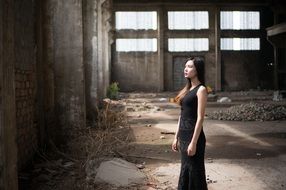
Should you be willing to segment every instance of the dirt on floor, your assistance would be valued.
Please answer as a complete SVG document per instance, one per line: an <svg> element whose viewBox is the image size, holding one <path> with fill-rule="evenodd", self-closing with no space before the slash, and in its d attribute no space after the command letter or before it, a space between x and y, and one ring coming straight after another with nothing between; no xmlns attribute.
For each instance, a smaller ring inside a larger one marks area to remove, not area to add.
<svg viewBox="0 0 286 190"><path fill-rule="evenodd" d="M167 93L138 93L120 94L120 99L116 101L105 100L110 107L102 111L102 115L97 120L101 120L108 127L104 127L99 130L98 124L94 121L90 123L88 128L76 131L69 144L62 148L57 148L52 142L49 151L39 151L33 165L20 173L19 178L20 189L103 189L136 189L140 190L149 189L176 189L180 166L180 157L179 153L171 151L171 144L173 140L178 118L180 111L180 106L170 102L176 93L165 92ZM278 190L285 189L286 181L285 175L286 171L286 121L269 121L265 122L253 121L222 121L212 120L206 117L204 124L204 129L207 139L207 143L205 159L208 187L212 190L257 190L269 189ZM141 185L135 184L128 187L115 187L108 184L95 182L93 178L96 171L88 171L88 163L92 162L96 167L103 161L114 157L118 157L141 166L141 171L146 174L147 178ZM236 105L242 102L248 102L249 98L244 98L234 93L233 97L241 97L235 102L222 104L214 102L209 102L206 114L219 110L224 110L232 105ZM265 96L254 94L251 101L271 101L268 94ZM107 114L115 113L121 113L117 121L114 115L107 118ZM113 123L113 127L108 123L111 119ZM94 173L88 176L87 173ZM285 105L285 101L280 103Z"/></svg>

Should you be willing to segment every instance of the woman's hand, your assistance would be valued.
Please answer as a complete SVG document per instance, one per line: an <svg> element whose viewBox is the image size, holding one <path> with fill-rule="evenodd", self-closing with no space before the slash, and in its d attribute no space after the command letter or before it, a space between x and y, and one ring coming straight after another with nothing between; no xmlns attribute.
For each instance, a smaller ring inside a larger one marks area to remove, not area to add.
<svg viewBox="0 0 286 190"><path fill-rule="evenodd" d="M194 156L196 152L196 144L191 142L188 147L187 150L188 157L189 156Z"/></svg>
<svg viewBox="0 0 286 190"><path fill-rule="evenodd" d="M178 142L177 138L175 138L172 144L172 149L173 151L178 152Z"/></svg>

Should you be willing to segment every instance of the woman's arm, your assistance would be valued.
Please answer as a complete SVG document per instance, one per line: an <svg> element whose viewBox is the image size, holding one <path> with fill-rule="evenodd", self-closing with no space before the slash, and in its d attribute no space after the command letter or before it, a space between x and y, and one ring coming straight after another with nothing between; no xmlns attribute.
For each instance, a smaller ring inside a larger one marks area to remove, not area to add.
<svg viewBox="0 0 286 190"><path fill-rule="evenodd" d="M191 156L195 155L196 151L196 147L199 136L203 126L203 122L205 113L205 109L207 101L207 91L205 87L200 87L197 93L198 103L197 115L197 119L193 136L191 142L188 147L188 155Z"/></svg>
<svg viewBox="0 0 286 190"><path fill-rule="evenodd" d="M177 152L178 150L178 145L177 147L178 143L178 134L180 122L180 118L179 116L177 127L175 134L175 135L172 145L172 150Z"/></svg>

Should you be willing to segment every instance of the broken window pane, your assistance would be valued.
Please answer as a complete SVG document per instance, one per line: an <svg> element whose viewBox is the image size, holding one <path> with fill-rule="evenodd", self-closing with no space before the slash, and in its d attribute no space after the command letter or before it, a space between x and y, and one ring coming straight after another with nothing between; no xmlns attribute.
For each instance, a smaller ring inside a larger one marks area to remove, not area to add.
<svg viewBox="0 0 286 190"><path fill-rule="evenodd" d="M206 11L169 11L168 14L168 28L171 30L188 30L193 29L197 30L204 29L208 29L209 27L209 19L208 12Z"/></svg>
<svg viewBox="0 0 286 190"><path fill-rule="evenodd" d="M221 38L221 50L260 50L260 39L258 38Z"/></svg>
<svg viewBox="0 0 286 190"><path fill-rule="evenodd" d="M168 50L171 52L181 52L198 51L208 51L209 49L209 42L208 38L169 38L168 41Z"/></svg>
<svg viewBox="0 0 286 190"><path fill-rule="evenodd" d="M142 51L146 52L156 52L157 50L157 39L155 38L149 38L147 39L116 39L116 51L121 52L138 52Z"/></svg>
<svg viewBox="0 0 286 190"><path fill-rule="evenodd" d="M129 12L125 11L127 12L116 12L115 17L115 25L116 29L120 30L123 29L131 29L138 30L142 29L149 30L147 29L157 30L157 12L155 11L149 11L133 12Z"/></svg>
<svg viewBox="0 0 286 190"><path fill-rule="evenodd" d="M221 29L239 30L243 30L248 29L253 30L260 29L260 13L257 11L221 11L220 16L221 17L220 21Z"/></svg>

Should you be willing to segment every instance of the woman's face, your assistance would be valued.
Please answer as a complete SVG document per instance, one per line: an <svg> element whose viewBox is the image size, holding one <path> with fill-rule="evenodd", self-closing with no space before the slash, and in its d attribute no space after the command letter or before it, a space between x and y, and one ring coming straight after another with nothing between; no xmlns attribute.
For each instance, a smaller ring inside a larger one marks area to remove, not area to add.
<svg viewBox="0 0 286 190"><path fill-rule="evenodd" d="M184 74L185 78L190 78L190 79L195 77L196 75L197 77L197 72L193 61L191 60L189 60L185 65Z"/></svg>

